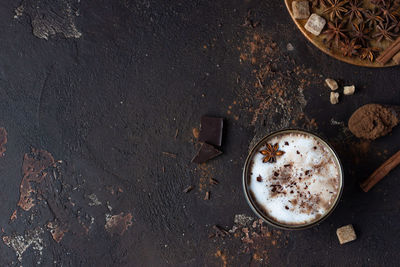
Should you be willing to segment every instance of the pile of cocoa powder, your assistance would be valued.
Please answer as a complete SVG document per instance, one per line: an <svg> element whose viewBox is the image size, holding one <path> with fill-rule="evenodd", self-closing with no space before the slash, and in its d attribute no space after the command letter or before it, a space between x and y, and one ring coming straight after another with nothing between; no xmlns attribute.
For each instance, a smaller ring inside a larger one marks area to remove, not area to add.
<svg viewBox="0 0 400 267"><path fill-rule="evenodd" d="M394 107L381 105L377 104L368 104L361 107L354 112L350 118L348 124L350 130L353 134L359 138L374 140L379 137L384 136L391 132L392 128L396 126L399 122L398 114L400 113L398 108Z"/></svg>

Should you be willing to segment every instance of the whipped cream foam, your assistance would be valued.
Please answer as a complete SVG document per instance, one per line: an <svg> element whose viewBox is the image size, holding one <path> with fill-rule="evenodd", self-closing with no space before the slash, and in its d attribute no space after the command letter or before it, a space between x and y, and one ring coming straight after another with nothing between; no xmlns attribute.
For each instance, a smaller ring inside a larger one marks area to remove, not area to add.
<svg viewBox="0 0 400 267"><path fill-rule="evenodd" d="M257 151L251 161L250 169L249 190L253 201L257 203L258 208L264 212L265 216L272 220L282 224L291 226L308 224L317 220L329 211L334 204L341 187L340 167L333 153L327 146L314 136L300 133L283 133L271 138L265 142L273 145L277 143L280 150L286 152L281 156L277 156L274 163L263 163L264 156L259 151L266 149L266 144Z"/></svg>

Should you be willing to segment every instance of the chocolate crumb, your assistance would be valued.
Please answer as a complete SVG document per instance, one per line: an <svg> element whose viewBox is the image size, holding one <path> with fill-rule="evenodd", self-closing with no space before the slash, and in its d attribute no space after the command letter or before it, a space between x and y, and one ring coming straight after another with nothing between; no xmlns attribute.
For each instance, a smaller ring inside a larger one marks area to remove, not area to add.
<svg viewBox="0 0 400 267"><path fill-rule="evenodd" d="M279 176L279 173L278 172L274 172L274 176Z"/></svg>
<svg viewBox="0 0 400 267"><path fill-rule="evenodd" d="M258 183L259 182L262 182L262 178L260 174L257 178Z"/></svg>
<svg viewBox="0 0 400 267"><path fill-rule="evenodd" d="M290 144L286 141L284 144L287 146Z"/></svg>
<svg viewBox="0 0 400 267"><path fill-rule="evenodd" d="M306 170L308 171L305 171L305 175L308 175L310 172L310 170Z"/></svg>
<svg viewBox="0 0 400 267"><path fill-rule="evenodd" d="M215 179L211 178L209 182L211 185L216 185L220 183Z"/></svg>
<svg viewBox="0 0 400 267"><path fill-rule="evenodd" d="M300 152L298 151L295 152L298 154L300 154Z"/></svg>
<svg viewBox="0 0 400 267"><path fill-rule="evenodd" d="M182 191L185 193L187 193L194 189L194 185L193 187L192 185L187 187Z"/></svg>
<svg viewBox="0 0 400 267"><path fill-rule="evenodd" d="M316 150L317 148L318 147L314 146L313 149Z"/></svg>
<svg viewBox="0 0 400 267"><path fill-rule="evenodd" d="M285 206L285 209L289 210L289 207L287 206Z"/></svg>

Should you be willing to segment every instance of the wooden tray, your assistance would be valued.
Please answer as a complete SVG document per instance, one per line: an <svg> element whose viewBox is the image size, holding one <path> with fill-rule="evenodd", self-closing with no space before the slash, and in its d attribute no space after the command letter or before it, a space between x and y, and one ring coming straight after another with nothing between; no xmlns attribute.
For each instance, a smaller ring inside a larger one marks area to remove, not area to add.
<svg viewBox="0 0 400 267"><path fill-rule="evenodd" d="M363 60L357 57L346 57L341 54L337 49L331 49L327 47L323 40L322 34L318 36L316 36L307 31L304 27L308 19L299 20L294 18L292 10L292 2L295 0L285 0L286 6L293 20L305 37L319 49L330 56L334 58L342 61L347 63L359 66L376 68L389 67L396 66L395 62L391 60L387 64L383 65L379 63L375 62L371 62L367 60ZM385 42L381 48L383 49L387 48L390 44ZM311 14L313 13L311 9Z"/></svg>

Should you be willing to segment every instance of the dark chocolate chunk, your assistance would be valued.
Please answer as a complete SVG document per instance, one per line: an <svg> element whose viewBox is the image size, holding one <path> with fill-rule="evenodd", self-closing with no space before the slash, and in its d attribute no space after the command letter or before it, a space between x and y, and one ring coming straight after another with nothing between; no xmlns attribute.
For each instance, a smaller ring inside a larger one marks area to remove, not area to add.
<svg viewBox="0 0 400 267"><path fill-rule="evenodd" d="M203 163L223 153L221 151L206 143L203 143L199 150L192 160L192 162L197 163Z"/></svg>
<svg viewBox="0 0 400 267"><path fill-rule="evenodd" d="M221 146L222 141L223 123L223 118L220 118L204 116L201 119L201 128L199 136L199 141L218 146Z"/></svg>

